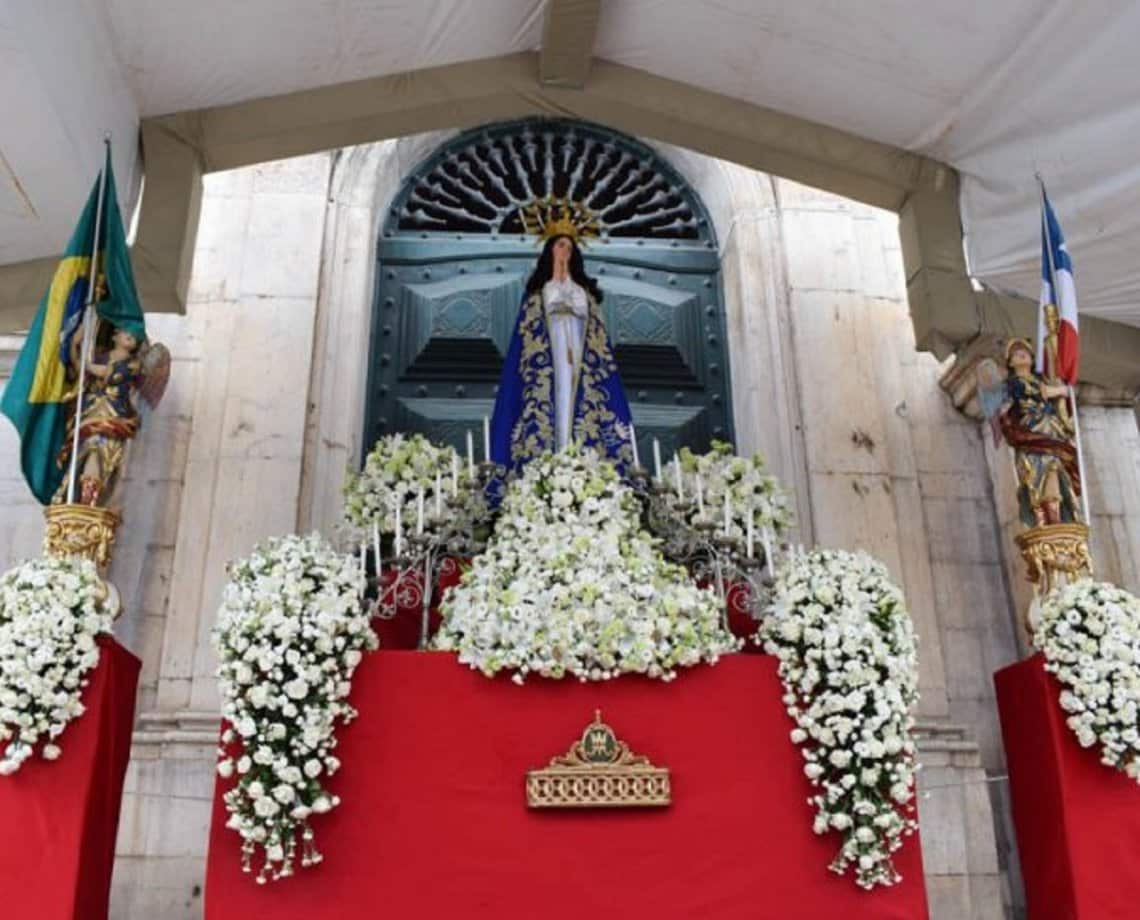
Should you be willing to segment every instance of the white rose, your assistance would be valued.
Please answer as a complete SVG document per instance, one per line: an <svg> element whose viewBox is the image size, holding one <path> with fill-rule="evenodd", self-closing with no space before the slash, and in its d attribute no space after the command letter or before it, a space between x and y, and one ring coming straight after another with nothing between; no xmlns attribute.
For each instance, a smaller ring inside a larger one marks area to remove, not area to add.
<svg viewBox="0 0 1140 920"><path fill-rule="evenodd" d="M291 785L282 784L275 787L273 791L273 795L276 800L282 804L287 804L291 802L295 795L295 791Z"/></svg>

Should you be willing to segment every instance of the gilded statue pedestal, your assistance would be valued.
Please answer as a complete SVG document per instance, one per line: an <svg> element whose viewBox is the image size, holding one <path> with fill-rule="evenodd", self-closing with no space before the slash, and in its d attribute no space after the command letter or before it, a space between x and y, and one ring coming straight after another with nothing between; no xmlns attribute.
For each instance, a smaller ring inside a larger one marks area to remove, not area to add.
<svg viewBox="0 0 1140 920"><path fill-rule="evenodd" d="M78 504L54 504L45 506L44 511L46 524L43 548L45 555L58 556L81 556L91 559L96 565L101 575L105 576L111 560L113 546L120 519L118 514L107 508Z"/></svg>
<svg viewBox="0 0 1140 920"><path fill-rule="evenodd" d="M1015 540L1026 563L1028 580L1033 583L1038 597L1044 597L1053 590L1081 577L1090 577L1094 574L1089 546L1089 527L1080 523L1058 523L1033 527L1016 536Z"/></svg>

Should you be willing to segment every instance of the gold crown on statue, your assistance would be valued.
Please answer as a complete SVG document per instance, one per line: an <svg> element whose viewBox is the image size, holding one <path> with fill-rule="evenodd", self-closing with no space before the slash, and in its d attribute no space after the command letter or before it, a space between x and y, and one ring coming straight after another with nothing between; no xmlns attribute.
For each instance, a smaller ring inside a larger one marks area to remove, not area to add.
<svg viewBox="0 0 1140 920"><path fill-rule="evenodd" d="M589 237L598 237L600 230L597 215L582 203L565 198L548 196L533 201L519 210L520 218L526 232L536 235L541 242L560 236L567 236L580 245Z"/></svg>

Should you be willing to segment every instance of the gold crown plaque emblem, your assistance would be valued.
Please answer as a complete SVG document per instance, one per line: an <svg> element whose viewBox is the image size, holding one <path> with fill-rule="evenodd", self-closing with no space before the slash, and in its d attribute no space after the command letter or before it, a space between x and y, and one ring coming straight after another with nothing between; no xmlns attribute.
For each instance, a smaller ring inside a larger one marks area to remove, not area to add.
<svg viewBox="0 0 1140 920"><path fill-rule="evenodd" d="M526 232L536 235L541 242L557 236L568 236L580 245L589 237L596 237L599 233L599 223L597 215L583 203L569 199L548 196L534 200L519 210L520 219Z"/></svg>
<svg viewBox="0 0 1140 920"><path fill-rule="evenodd" d="M545 768L528 771L526 778L527 804L532 808L627 807L659 807L671 804L670 774L668 769L652 765L646 757L633 754L626 743L619 740L611 727L601 721L600 711L596 711L594 719L565 755L555 756Z"/></svg>

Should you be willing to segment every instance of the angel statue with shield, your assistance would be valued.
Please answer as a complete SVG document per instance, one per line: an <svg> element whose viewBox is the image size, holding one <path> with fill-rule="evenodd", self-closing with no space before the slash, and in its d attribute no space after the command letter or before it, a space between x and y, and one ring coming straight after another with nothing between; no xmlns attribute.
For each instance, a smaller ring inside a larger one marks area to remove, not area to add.
<svg viewBox="0 0 1140 920"><path fill-rule="evenodd" d="M75 406L79 393L74 393L65 438L57 460L58 466L66 472L71 466L76 423L78 418L78 448L75 466L78 477L78 503L89 506L108 507L114 499L124 466L129 442L140 429L140 407L155 408L162 396L169 376L170 356L165 346L139 339L133 331L100 319L94 352L86 364L86 380L82 390L82 407ZM66 473L52 500L53 505L68 502L70 477ZM82 336L76 335L71 338L70 367L79 368Z"/></svg>
<svg viewBox="0 0 1140 920"><path fill-rule="evenodd" d="M982 362L978 370L978 391L983 410L993 427L995 443L1003 437L1013 450L1018 486L1020 517L1029 528L1082 522L1081 501L1081 480L1073 425L1068 412L1066 387L1034 371L1034 350L1025 338L1008 341L1005 351L1006 374L1002 374L992 360Z"/></svg>
<svg viewBox="0 0 1140 920"><path fill-rule="evenodd" d="M528 280L502 372L491 423L491 460L509 474L518 474L528 462L547 452L557 452L572 444L596 449L614 463L624 477L633 465L631 414L599 307L603 297L596 280L586 275L581 247L586 237L597 234L597 218L580 203L548 197L534 202L522 211L523 225L543 242L543 249Z"/></svg>

